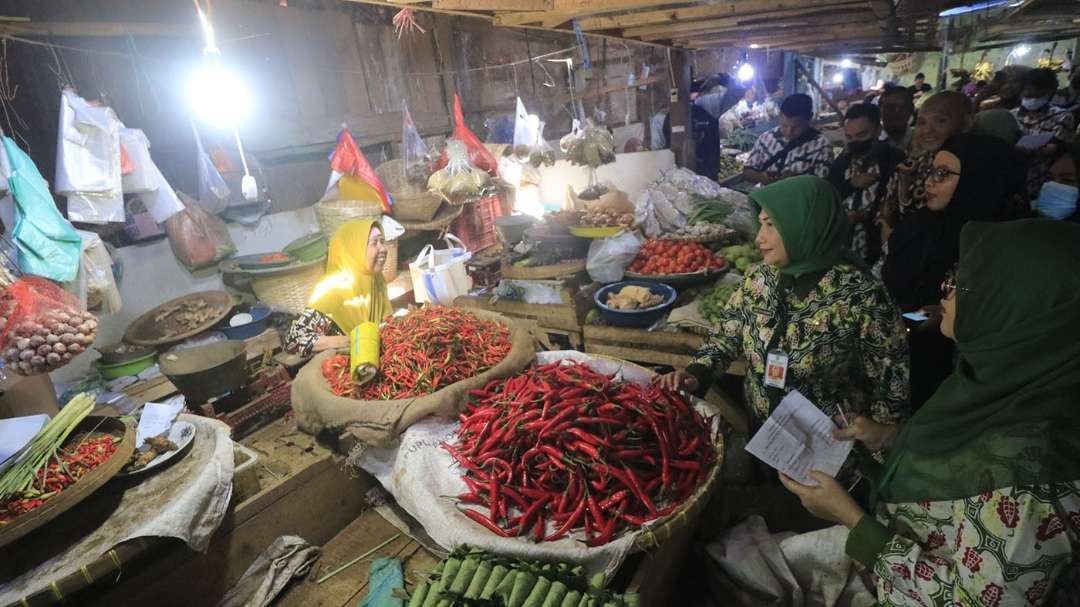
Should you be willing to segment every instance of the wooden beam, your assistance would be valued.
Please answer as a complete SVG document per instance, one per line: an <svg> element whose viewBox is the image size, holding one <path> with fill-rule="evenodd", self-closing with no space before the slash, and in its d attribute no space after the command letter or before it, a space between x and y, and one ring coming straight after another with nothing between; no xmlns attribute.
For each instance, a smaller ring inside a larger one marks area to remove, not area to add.
<svg viewBox="0 0 1080 607"><path fill-rule="evenodd" d="M448 9L441 9L420 5L411 5L410 8L415 11L471 18L483 20L494 25L494 17L482 13ZM621 37L593 32L585 32L584 35L592 38L609 40L621 43L632 43L664 49L671 49L671 45L659 44L650 42L630 40ZM573 30L565 28L548 28L530 25L507 25L502 27L550 32L567 33L573 34ZM403 5L386 0L343 0L347 2L400 9Z"/></svg>
<svg viewBox="0 0 1080 607"><path fill-rule="evenodd" d="M795 33L800 30L804 33L811 28L831 26L862 24L867 25L877 25L876 19L870 13L853 13L843 16L797 17L773 20L766 22L753 23L735 22L719 26L711 24L701 28L693 27L697 24L683 24L676 30L668 30L641 36L642 40L658 40L697 37L711 33L737 32L747 36L756 33L773 33L780 34Z"/></svg>
<svg viewBox="0 0 1080 607"><path fill-rule="evenodd" d="M723 2L719 4L624 14L580 20L579 24L584 31L640 27L652 24L675 23L701 19L758 15L767 16L771 13L779 13L778 16L797 14L801 11L812 11L827 8L843 8L865 5L865 0L827 0L823 2L815 2L811 0L749 0L741 2Z"/></svg>
<svg viewBox="0 0 1080 607"><path fill-rule="evenodd" d="M768 18L762 19L756 16L742 16L692 22L648 26L623 30L623 36L628 37L650 39L661 39L673 37L674 35L707 31L720 31L733 28L744 29L754 27L761 29L768 27L779 27L805 25L826 25L856 22L876 22L874 15L868 11L857 11L838 15L823 13L809 15Z"/></svg>
<svg viewBox="0 0 1080 607"><path fill-rule="evenodd" d="M434 0L432 7L440 9L482 11L545 11L554 9L554 0Z"/></svg>
<svg viewBox="0 0 1080 607"><path fill-rule="evenodd" d="M7 34L25 36L68 36L91 37L142 36L159 36L164 37L181 36L199 36L200 32L196 22L186 23L177 23L131 22L127 23L105 22L45 22L39 21L17 22L2 21L0 25L0 31Z"/></svg>
<svg viewBox="0 0 1080 607"><path fill-rule="evenodd" d="M751 44L758 44L765 47L776 49L787 49L793 46L799 46L809 44L816 44L823 46L845 40L881 40L880 32L876 31L855 31L844 34L821 34L811 35L803 33L786 36L766 35L741 36L737 34L726 35L719 38L712 37L689 39L685 43L692 48L707 48L719 46L747 46Z"/></svg>
<svg viewBox="0 0 1080 607"><path fill-rule="evenodd" d="M609 85L599 88L593 88L591 87L584 92L574 94L572 98L569 93L557 95L550 99L557 103L566 103L574 99L586 99L604 96L608 94L636 88L640 86L646 86L659 83L668 82L668 77L666 74L661 76L652 76L637 81L632 84L624 83Z"/></svg>
<svg viewBox="0 0 1080 607"><path fill-rule="evenodd" d="M1018 6L1006 15L1003 20L1006 21L1010 20L1016 17L1035 4L1039 0L1022 0L1019 6Z"/></svg>
<svg viewBox="0 0 1080 607"><path fill-rule="evenodd" d="M554 0L557 8L546 11L534 11L515 13L511 12L495 16L494 21L497 25L502 25L506 26L533 23L541 23L548 27L555 27L571 20L605 13L618 12L634 8L660 6L675 4L685 4L687 0L634 0L612 4L592 2L576 8L567 6L558 8L566 0Z"/></svg>

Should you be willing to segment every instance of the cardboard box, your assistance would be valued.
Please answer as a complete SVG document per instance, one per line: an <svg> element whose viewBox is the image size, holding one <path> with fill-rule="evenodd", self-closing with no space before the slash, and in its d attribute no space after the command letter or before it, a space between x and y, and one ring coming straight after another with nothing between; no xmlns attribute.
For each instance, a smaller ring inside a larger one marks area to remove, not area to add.
<svg viewBox="0 0 1080 607"><path fill-rule="evenodd" d="M59 412L59 405L50 376L46 374L25 377L6 370L6 378L0 382L0 418L5 418L39 414L47 414L52 416Z"/></svg>

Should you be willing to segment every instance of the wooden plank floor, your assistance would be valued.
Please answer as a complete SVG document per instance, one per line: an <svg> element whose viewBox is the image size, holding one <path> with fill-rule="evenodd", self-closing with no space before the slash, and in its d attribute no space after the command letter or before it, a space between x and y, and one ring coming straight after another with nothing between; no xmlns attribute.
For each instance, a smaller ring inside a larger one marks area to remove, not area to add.
<svg viewBox="0 0 1080 607"><path fill-rule="evenodd" d="M398 530L373 510L367 510L344 529L323 547L323 552L311 573L302 581L294 582L274 604L279 606L354 607L363 599L368 589L368 579L371 563L375 558L388 557L400 559L404 569L407 589L411 590L415 583L437 566L438 560L420 545L404 534L374 554L355 564L321 584L315 581L398 534Z"/></svg>

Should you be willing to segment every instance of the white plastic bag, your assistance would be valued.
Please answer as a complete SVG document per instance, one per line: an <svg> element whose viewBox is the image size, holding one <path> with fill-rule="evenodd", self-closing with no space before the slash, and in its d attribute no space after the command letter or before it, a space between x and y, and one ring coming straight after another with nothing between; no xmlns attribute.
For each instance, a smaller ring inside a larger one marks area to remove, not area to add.
<svg viewBox="0 0 1080 607"><path fill-rule="evenodd" d="M69 88L62 92L59 116L55 192L68 197L68 220L97 224L125 221L122 191L120 140L121 123L110 108L91 105Z"/></svg>
<svg viewBox="0 0 1080 607"><path fill-rule="evenodd" d="M610 283L622 280L626 268L632 263L644 241L636 231L624 231L616 235L608 238L593 240L589 247L586 263L586 269L591 279L601 283Z"/></svg>
<svg viewBox="0 0 1080 607"><path fill-rule="evenodd" d="M409 266L415 300L417 304L428 302L441 305L453 305L454 300L459 296L467 294L472 288L472 281L466 272L465 263L470 260L472 255L458 238L448 233L444 238L448 245L448 249L436 250L433 245L427 245Z"/></svg>
<svg viewBox="0 0 1080 607"><path fill-rule="evenodd" d="M77 297L86 309L97 314L109 314L119 311L122 306L122 299L112 269L112 258L100 236L92 232L76 230L82 239L82 248L79 271L74 281L64 284L65 290Z"/></svg>
<svg viewBox="0 0 1080 607"><path fill-rule="evenodd" d="M213 163L208 153L204 150L198 131L193 121L192 126L195 136L197 160L198 182L199 193L198 202L208 212L215 215L221 213L228 207L231 191Z"/></svg>

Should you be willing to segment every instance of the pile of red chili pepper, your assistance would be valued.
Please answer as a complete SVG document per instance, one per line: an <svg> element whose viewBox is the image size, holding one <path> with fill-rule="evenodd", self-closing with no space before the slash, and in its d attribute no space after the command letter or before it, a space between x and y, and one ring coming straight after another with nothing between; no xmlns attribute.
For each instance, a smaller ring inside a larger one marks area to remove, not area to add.
<svg viewBox="0 0 1080 607"><path fill-rule="evenodd" d="M73 450L60 449L49 461L35 481L33 487L17 497L0 502L0 525L6 524L13 519L42 505L81 478L86 474L109 459L117 449L118 438L109 435L102 435L92 438L83 438L78 440Z"/></svg>
<svg viewBox="0 0 1080 607"><path fill-rule="evenodd" d="M511 350L510 333L507 327L497 322L482 320L462 309L433 305L403 316L391 318L380 332L381 351L379 372L375 379L364 385L357 385L350 377L348 355L337 355L324 361L322 370L334 395L363 400L392 400L426 395L451 384L477 375L501 362Z"/></svg>
<svg viewBox="0 0 1080 607"><path fill-rule="evenodd" d="M579 362L562 361L536 367L508 379L490 382L484 390L470 391L473 401L461 415L456 444L442 444L464 470L463 478L469 490L457 499L483 509L464 508L466 516L502 537L528 536L535 541L554 541L582 528L588 546L604 545L626 530L671 513L697 490L710 471L717 457L707 421L682 397L654 386L618 381Z"/></svg>

